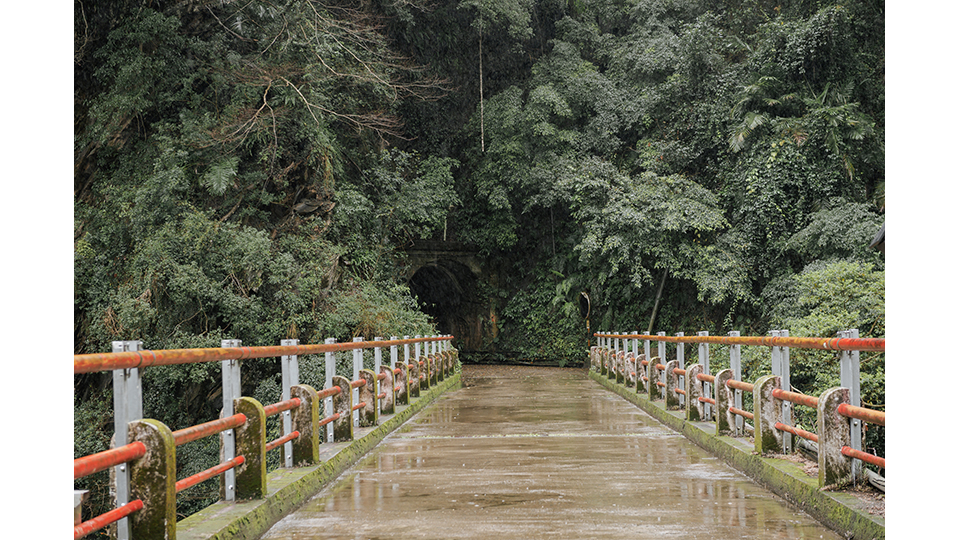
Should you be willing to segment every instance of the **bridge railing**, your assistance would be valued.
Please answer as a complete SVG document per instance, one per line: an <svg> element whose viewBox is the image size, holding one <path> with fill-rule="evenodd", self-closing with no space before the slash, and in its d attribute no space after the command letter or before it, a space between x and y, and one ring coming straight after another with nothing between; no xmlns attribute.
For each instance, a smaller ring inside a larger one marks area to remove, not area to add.
<svg viewBox="0 0 960 540"><path fill-rule="evenodd" d="M311 466L320 462L320 439L335 443L353 440L353 426L378 426L380 413L392 415L396 404L408 404L410 399L453 374L458 352L450 346L451 336L407 336L365 341L361 337L344 344L329 338L324 344L300 345L297 340L283 340L280 346L247 347L238 340L223 340L220 348L143 351L141 341L114 341L112 353L74 355L74 374L113 371L115 448L75 459L75 480L113 467L116 508L86 521L75 519L75 540L116 523L116 539L173 538L176 532L176 494L218 475L221 479L221 497L226 501L263 498L267 491L266 452L283 449L283 467ZM221 361L223 406L222 418L173 432L161 422L143 417L141 377L144 368ZM264 406L254 398L240 395L240 360L281 358L281 401ZM175 447L213 435L220 435L222 462L208 470L177 480ZM298 356L323 353L325 357L325 388L319 391L299 382ZM337 375L335 352L353 351L353 379ZM267 442L266 417L282 415L282 436ZM364 369L364 349L374 349L374 370ZM383 349L391 351L388 363L383 363ZM320 418L321 403L326 415Z"/></svg>
<svg viewBox="0 0 960 540"><path fill-rule="evenodd" d="M881 338L859 338L857 330L842 331L834 338L790 337L787 330L772 330L770 336L740 336L738 332L731 332L726 336L710 336L705 331L693 336L676 335L609 332L594 333L598 343L590 349L591 368L619 384L631 387L651 401L663 401L665 409L683 409L685 419L692 421L715 421L717 435L741 436L752 430L756 453L790 453L794 446L792 436L815 443L807 446L817 452L820 486L840 486L855 482L863 461L885 469L885 459L865 452L861 449L862 422L885 426L885 413L860 407L859 351L885 351L885 340ZM790 391L790 348L839 351L840 387L828 389L818 397ZM741 380L740 346L767 346L770 350L772 372L751 383ZM793 425L793 405L812 407L817 410L817 434ZM729 345L730 367L713 374L710 370L709 344ZM697 363L684 365L684 344L695 344L699 347ZM753 413L743 410L743 391L753 395ZM675 359L666 362L666 343L676 343ZM651 357L651 342L657 343L657 354ZM754 421L753 427L746 420Z"/></svg>

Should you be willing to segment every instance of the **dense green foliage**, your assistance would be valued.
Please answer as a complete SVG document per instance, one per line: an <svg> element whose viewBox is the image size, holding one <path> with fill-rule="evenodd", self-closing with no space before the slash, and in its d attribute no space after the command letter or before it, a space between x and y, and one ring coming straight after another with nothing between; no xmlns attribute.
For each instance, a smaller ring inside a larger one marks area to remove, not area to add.
<svg viewBox="0 0 960 540"><path fill-rule="evenodd" d="M579 361L586 331L575 307L581 290L590 292L593 330L741 331L745 335L786 327L794 335L827 335L856 326L863 336L884 336L883 256L866 247L884 220L884 3L879 1L647 0L372 2L253 2L75 2L75 351L104 351L112 340L142 339L149 349L218 345L224 337L259 346L298 337L302 342L435 332L435 321L421 313L404 280L402 249L413 241L445 235L475 247L496 277L479 286L498 318L499 334L484 347L522 357ZM217 370L199 366L183 370L154 370L145 379L146 413L178 427L217 416ZM109 382L101 375L76 378L76 454L106 448L109 410ZM810 393L835 382L834 359L796 352L795 386ZM865 401L883 406L883 356L864 358ZM275 387L273 366L251 369L249 394L267 396ZM204 464L203 450L183 451L185 472ZM182 507L187 513L213 496L214 485ZM762 369L763 358L746 353L748 369ZM102 502L102 479L90 482ZM662 278L663 299L653 307Z"/></svg>

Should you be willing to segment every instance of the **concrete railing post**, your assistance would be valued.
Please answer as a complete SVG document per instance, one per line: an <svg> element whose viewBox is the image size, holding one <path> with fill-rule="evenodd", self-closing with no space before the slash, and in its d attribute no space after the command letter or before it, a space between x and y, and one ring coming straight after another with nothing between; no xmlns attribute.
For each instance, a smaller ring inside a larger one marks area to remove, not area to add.
<svg viewBox="0 0 960 540"><path fill-rule="evenodd" d="M685 390L687 395L686 406L686 419L689 421L698 421L705 420L704 405L698 398L703 397L703 386L696 376L703 372L703 366L698 363L689 365L686 369Z"/></svg>
<svg viewBox="0 0 960 540"><path fill-rule="evenodd" d="M728 368L722 370L715 375L715 379L714 390L717 409L716 414L716 435L727 435L734 434L735 428L735 418L739 416L734 414L729 410L734 398L732 389L727 387L726 382L733 378L733 370Z"/></svg>
<svg viewBox="0 0 960 540"><path fill-rule="evenodd" d="M648 384L647 388L648 392L648 399L651 401L655 401L659 399L659 387L657 383L660 379L660 371L656 366L660 361L660 356L655 356L649 360L647 367Z"/></svg>
<svg viewBox="0 0 960 540"><path fill-rule="evenodd" d="M703 368L702 374L711 375L709 352L709 344L705 343L698 343L698 362ZM698 381L698 384L702 386L702 394L705 396L713 396L714 393L709 382L702 381ZM712 417L712 406L708 403L703 403L703 418L709 421ZM696 334L704 337L710 334L706 331L701 331Z"/></svg>
<svg viewBox="0 0 960 540"><path fill-rule="evenodd" d="M221 361L222 371L223 417L228 417L234 415L234 403L236 399L241 397L240 374L240 359L230 359ZM223 460L227 461L237 457L236 449L235 430L229 429L221 433L221 449ZM222 494L223 499L229 501L236 501L236 469L230 469L223 474L222 478L225 488ZM221 348L236 348L242 345L242 340L221 340Z"/></svg>
<svg viewBox="0 0 960 540"><path fill-rule="evenodd" d="M636 394L649 394L648 382L643 379L648 377L648 369L643 363L646 359L646 355L642 354L637 358L636 364L637 374L637 379Z"/></svg>
<svg viewBox="0 0 960 540"><path fill-rule="evenodd" d="M129 440L142 442L146 448L146 454L141 458L130 463L131 488L130 493L131 500L141 499L144 507L130 516L129 531L131 538L140 539L160 538L173 540L176 536L176 444L172 432L164 423L151 419L142 419L128 423Z"/></svg>
<svg viewBox="0 0 960 540"><path fill-rule="evenodd" d="M384 376L380 385L381 393L385 393L385 397L380 402L380 413L385 414L394 414L395 408L396 394L393 369L388 366L380 366L379 373Z"/></svg>
<svg viewBox="0 0 960 540"><path fill-rule="evenodd" d="M776 422L781 422L782 410L778 401L772 394L773 390L781 387L780 377L776 375L769 375L760 378L754 384L753 398L754 402L754 429L755 451L759 454L780 452L783 447L782 442L783 434L775 426Z"/></svg>
<svg viewBox="0 0 960 540"><path fill-rule="evenodd" d="M678 342L676 345L676 359L678 363L677 367L681 369L685 369L685 354L684 343ZM685 376L676 375L676 379L674 382L674 388L685 389ZM683 409L685 402L685 396L677 394L678 406ZM679 337L684 336L684 332L680 332L675 335ZM668 379L672 373L672 370L668 368Z"/></svg>
<svg viewBox="0 0 960 540"><path fill-rule="evenodd" d="M143 418L142 405L142 390L141 375L138 368L123 369L113 370L114 408L114 446L118 447L128 444L128 426L130 422ZM114 467L116 507L121 506L130 502L130 469L124 464ZM142 351L142 341L112 341L112 352ZM129 518L123 518L117 522L117 540L130 540Z"/></svg>
<svg viewBox="0 0 960 540"><path fill-rule="evenodd" d="M336 372L336 356L334 352L325 352L325 375L324 388L331 388L333 385L332 379ZM331 417L335 412L335 408L333 398L325 398L322 409L324 412L322 417ZM334 425L331 423L324 427L324 441L329 442L334 440ZM324 344L331 344L336 343L336 338L326 338Z"/></svg>
<svg viewBox="0 0 960 540"><path fill-rule="evenodd" d="M299 432L300 436L291 442L291 452L290 456L294 467L313 465L319 463L319 446L320 438L319 417L320 401L317 397L316 389L304 384L299 384L291 388L291 397L301 399L300 405L291 411L292 429Z"/></svg>
<svg viewBox="0 0 960 540"><path fill-rule="evenodd" d="M353 357L353 361L352 365L353 369L352 377L351 381L360 380L360 372L363 368L364 356L364 349L355 349L352 351ZM347 388L351 390L352 395L351 399L354 404L359 403L361 400L358 388ZM360 414L358 410L350 414L353 416L353 422L355 427L360 426ZM362 337L354 337L352 342L359 343L364 342Z"/></svg>
<svg viewBox="0 0 960 540"><path fill-rule="evenodd" d="M844 446L851 446L851 435L848 418L839 414L838 405L850 402L850 392L848 388L838 387L827 390L820 395L817 409L818 453L818 478L820 487L846 485L854 480L851 462L856 461L843 455L840 449Z"/></svg>
<svg viewBox="0 0 960 540"><path fill-rule="evenodd" d="M352 418L353 394L350 384L351 381L344 377L335 374L332 378L332 386L338 386L342 391L333 396L333 404L334 414L339 414L339 418L331 423L333 426L333 442L343 442L353 440L353 423Z"/></svg>
<svg viewBox="0 0 960 540"><path fill-rule="evenodd" d="M664 364L666 363L666 342L660 340L657 344L658 355L657 353L657 363ZM658 376L657 380L663 385L666 385L666 376L665 371L657 369ZM656 385L652 383L652 385L659 393L665 386ZM658 336L665 336L667 333L661 331L656 334Z"/></svg>
<svg viewBox="0 0 960 540"><path fill-rule="evenodd" d="M666 382L664 398L665 398L665 408L667 410L680 408L679 394L675 390L679 388L679 376L673 370L680 367L679 360L675 359L665 363Z"/></svg>
<svg viewBox="0 0 960 540"><path fill-rule="evenodd" d="M740 345L731 345L729 348L730 362L730 368L732 371L732 378L738 381L742 381L741 363L741 352ZM737 437L744 434L744 418L739 415L734 415L736 432ZM742 410L742 391L738 389L733 391L733 399L732 406ZM732 337L740 337L740 331L731 331L727 334Z"/></svg>
<svg viewBox="0 0 960 540"><path fill-rule="evenodd" d="M784 390L791 391L790 374L789 351L788 347L775 346L771 348L771 370L772 374L780 377L781 381L781 386ZM793 403L788 401L782 400L780 403L780 422L786 425L793 426L792 420ZM792 452L792 436L788 434L781 437L782 445L782 453L788 454ZM789 337L789 331L785 330L772 330L769 334L773 337Z"/></svg>
<svg viewBox="0 0 960 540"><path fill-rule="evenodd" d="M860 368L859 351L840 351L840 386L849 389L849 404L855 406L861 406L860 385ZM848 419L850 434L850 448L857 450L862 450L862 422L858 419ZM859 338L858 328L838 332L838 337L845 338ZM851 470L852 480L855 484L861 463L859 460L851 460Z"/></svg>
<svg viewBox="0 0 960 540"><path fill-rule="evenodd" d="M359 400L356 404L365 403L364 407L358 409L359 417L359 421L358 425L361 427L372 427L378 425L378 408L377 404L378 386L378 380L376 374L371 370L364 369L359 371L359 376L358 380L363 380L364 384L358 388L359 394Z"/></svg>
<svg viewBox="0 0 960 540"><path fill-rule="evenodd" d="M626 354L625 376L627 387L633 387L636 385L637 373L636 353L632 351Z"/></svg>
<svg viewBox="0 0 960 540"><path fill-rule="evenodd" d="M282 380L281 387L282 393L281 400L285 401L291 399L291 388L299 383L299 378L298 359L297 355L283 355L281 358L281 376ZM282 447L284 468L293 468L293 456L292 454L293 442L286 442ZM282 434L287 435L293 432L292 423L292 411L284 411L282 414ZM296 346L300 343L298 339L286 339L281 341L281 346Z"/></svg>
<svg viewBox="0 0 960 540"><path fill-rule="evenodd" d="M616 357L616 368L615 379L617 384L625 384L626 376L626 361L625 354L623 350L618 350Z"/></svg>
<svg viewBox="0 0 960 540"><path fill-rule="evenodd" d="M245 423L235 429L236 435L236 453L244 457L244 462L235 468L236 472L236 500L263 498L266 494L266 429L265 422L266 418L262 404L254 398L248 397L240 397L234 401L235 414L244 414L247 419Z"/></svg>

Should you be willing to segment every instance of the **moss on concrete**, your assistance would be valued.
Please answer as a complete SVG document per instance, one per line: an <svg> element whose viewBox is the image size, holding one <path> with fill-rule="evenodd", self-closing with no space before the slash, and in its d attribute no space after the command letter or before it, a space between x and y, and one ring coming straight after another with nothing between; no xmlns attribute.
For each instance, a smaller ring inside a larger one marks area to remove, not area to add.
<svg viewBox="0 0 960 540"><path fill-rule="evenodd" d="M682 412L666 411L662 402L653 402L591 371L589 376L604 387L632 402L660 422L683 435L702 448L712 453L765 487L809 514L826 526L846 538L861 540L879 540L885 538L885 526L884 519L869 514L857 508L856 499L850 495L820 490L817 479L809 477L797 464L787 460L763 457L753 452L753 446L741 439L725 436L716 436L715 423L685 421Z"/></svg>
<svg viewBox="0 0 960 540"><path fill-rule="evenodd" d="M392 416L383 418L382 424L376 427L356 430L354 441L321 445L321 464L291 469L280 469L270 473L267 482L268 490L265 498L232 503L220 501L178 522L176 531L178 540L253 540L260 537L275 523L301 505L377 445L380 441L445 392L461 387L461 378L458 373L425 391L409 405L397 408L397 412Z"/></svg>

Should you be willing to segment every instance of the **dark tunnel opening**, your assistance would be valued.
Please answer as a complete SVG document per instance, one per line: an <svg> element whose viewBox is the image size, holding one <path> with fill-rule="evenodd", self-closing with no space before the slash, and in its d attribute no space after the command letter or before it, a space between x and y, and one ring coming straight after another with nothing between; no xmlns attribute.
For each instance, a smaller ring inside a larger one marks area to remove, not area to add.
<svg viewBox="0 0 960 540"><path fill-rule="evenodd" d="M424 266L417 270L409 280L409 286L412 293L417 300L421 310L433 319L438 331L443 334L451 334L467 343L472 341L468 321L471 317L470 313L479 305L476 295L476 278L467 266L454 261L440 260L433 264Z"/></svg>

